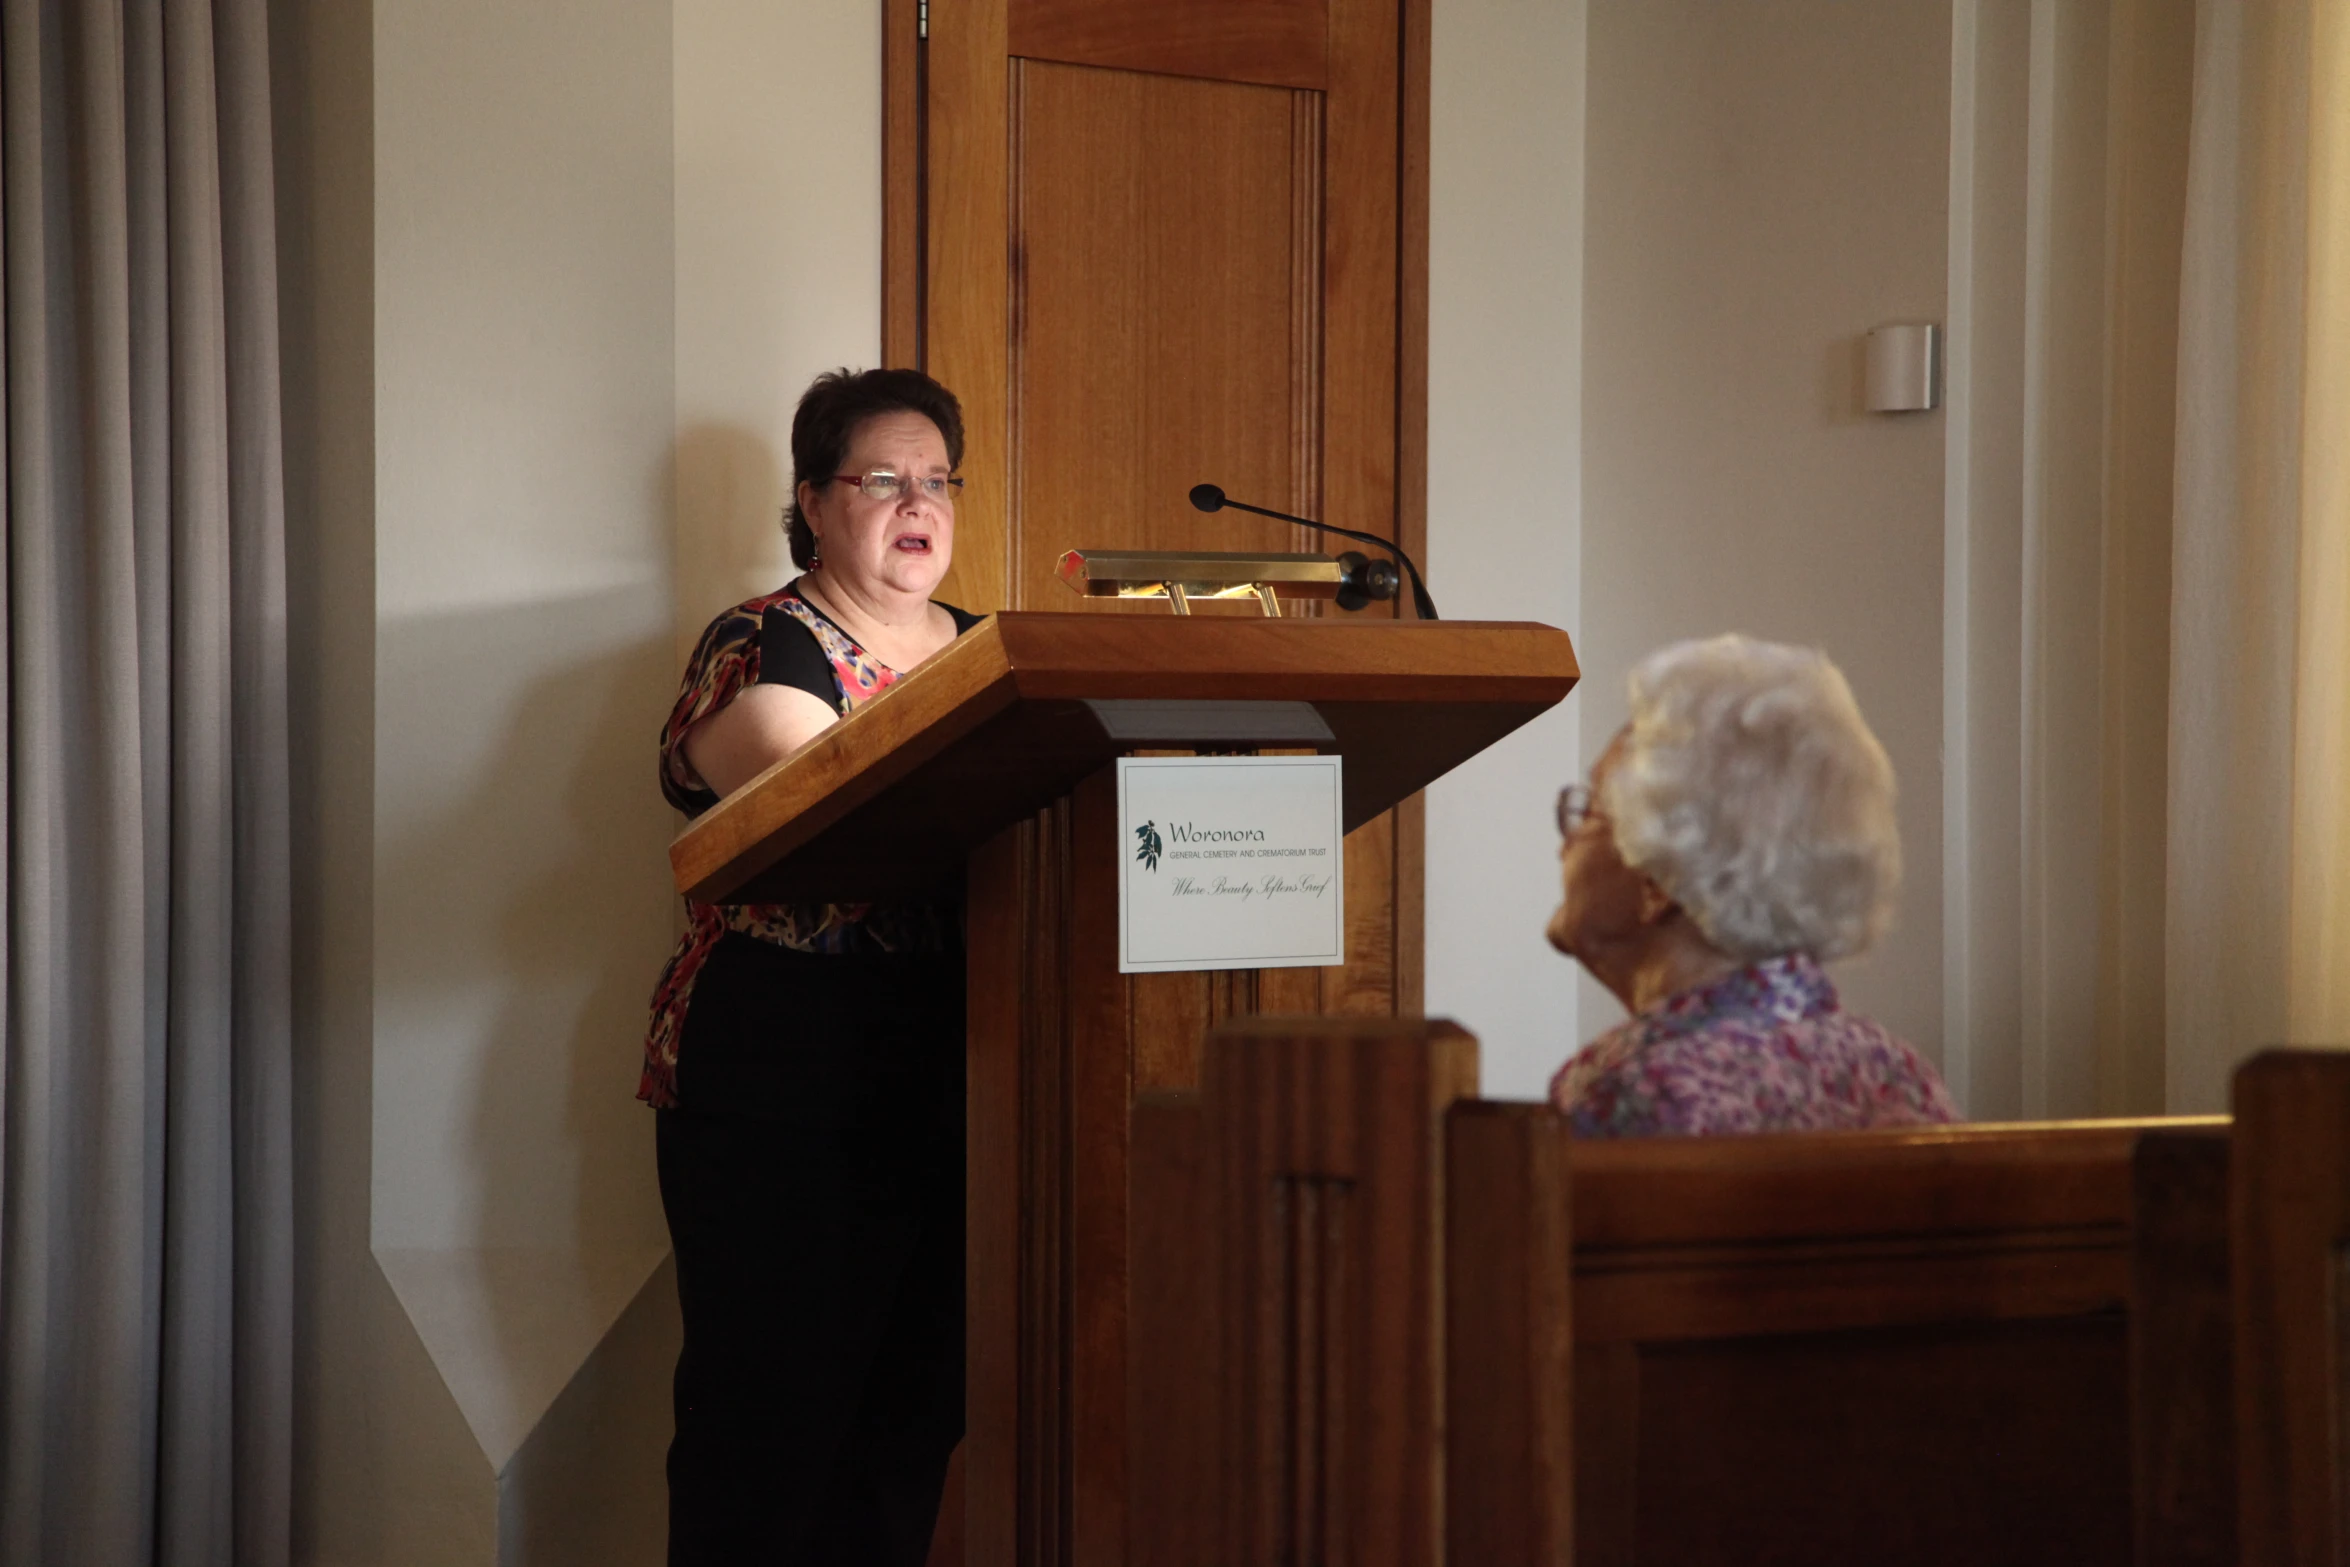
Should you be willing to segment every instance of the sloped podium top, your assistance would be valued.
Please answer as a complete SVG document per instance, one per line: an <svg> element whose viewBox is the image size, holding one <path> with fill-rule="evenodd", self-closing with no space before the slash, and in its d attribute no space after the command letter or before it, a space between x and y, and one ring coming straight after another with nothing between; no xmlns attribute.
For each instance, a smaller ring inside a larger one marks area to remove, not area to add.
<svg viewBox="0 0 2350 1567"><path fill-rule="evenodd" d="M1117 756L1145 750L1312 750L1346 757L1344 821L1353 830L1564 698L1580 673L1567 634L1544 624L1229 618L1010 612L992 616L888 690L698 818L671 845L678 889L703 901L866 900L955 887L967 854L1005 827L1045 806Z"/></svg>

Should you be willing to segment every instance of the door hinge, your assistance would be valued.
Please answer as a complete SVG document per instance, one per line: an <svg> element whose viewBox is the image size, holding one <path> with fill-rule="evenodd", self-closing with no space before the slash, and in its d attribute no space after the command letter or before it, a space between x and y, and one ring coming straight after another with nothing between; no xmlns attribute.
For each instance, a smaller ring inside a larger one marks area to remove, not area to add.
<svg viewBox="0 0 2350 1567"><path fill-rule="evenodd" d="M928 34L929 10L929 0L918 0L917 11L917 39L926 39Z"/></svg>

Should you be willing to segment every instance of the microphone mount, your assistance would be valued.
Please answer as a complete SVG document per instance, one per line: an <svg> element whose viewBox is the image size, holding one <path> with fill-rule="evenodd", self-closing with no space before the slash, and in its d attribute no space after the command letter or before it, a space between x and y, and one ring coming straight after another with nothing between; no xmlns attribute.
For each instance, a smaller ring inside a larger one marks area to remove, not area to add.
<svg viewBox="0 0 2350 1567"><path fill-rule="evenodd" d="M1233 500L1216 484L1204 483L1192 487L1188 497L1195 508L1207 514L1227 508L1297 524L1391 550L1409 578L1418 617L1432 621L1439 618L1416 565L1397 543L1379 536ZM1347 579L1335 599L1342 609L1357 610L1374 600L1392 599L1398 593L1394 562L1368 559L1350 550L1338 557Z"/></svg>

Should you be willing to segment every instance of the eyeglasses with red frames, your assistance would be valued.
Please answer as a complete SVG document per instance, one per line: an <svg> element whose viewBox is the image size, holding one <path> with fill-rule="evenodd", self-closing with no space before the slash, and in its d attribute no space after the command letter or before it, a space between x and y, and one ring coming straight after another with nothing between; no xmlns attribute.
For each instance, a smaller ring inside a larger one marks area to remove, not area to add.
<svg viewBox="0 0 2350 1567"><path fill-rule="evenodd" d="M857 487L867 496L877 501L886 502L895 500L910 487L916 496L941 505L951 505L964 486L965 480L959 476L933 476L921 478L909 478L891 469L877 468L860 474L835 474L834 479Z"/></svg>

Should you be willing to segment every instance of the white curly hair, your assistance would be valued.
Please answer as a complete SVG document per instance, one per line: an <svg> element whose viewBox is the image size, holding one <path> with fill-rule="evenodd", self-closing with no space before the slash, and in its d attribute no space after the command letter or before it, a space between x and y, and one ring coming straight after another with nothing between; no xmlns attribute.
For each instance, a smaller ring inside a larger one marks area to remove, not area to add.
<svg viewBox="0 0 2350 1567"><path fill-rule="evenodd" d="M1863 952L1890 923L1901 872L1893 769L1836 666L1821 652L1727 635L1668 646L1646 658L1629 677L1631 717L1622 749L1595 802L1609 822L1624 862L1654 879L1718 949L1746 961L1798 951L1829 960Z"/></svg>

